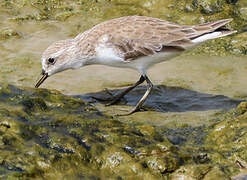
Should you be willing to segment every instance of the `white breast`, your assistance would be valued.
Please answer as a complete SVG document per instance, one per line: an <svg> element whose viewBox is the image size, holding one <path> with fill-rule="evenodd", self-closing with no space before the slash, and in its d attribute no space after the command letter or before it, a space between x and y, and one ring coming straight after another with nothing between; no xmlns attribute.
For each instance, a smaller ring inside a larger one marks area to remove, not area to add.
<svg viewBox="0 0 247 180"><path fill-rule="evenodd" d="M107 35L104 35L99 41L95 48L96 52L96 56L94 60L94 64L102 64L110 66L119 67L123 67L124 61L125 63L124 59L119 56L118 55L114 50L114 49L108 46L107 45L106 43L108 39Z"/></svg>

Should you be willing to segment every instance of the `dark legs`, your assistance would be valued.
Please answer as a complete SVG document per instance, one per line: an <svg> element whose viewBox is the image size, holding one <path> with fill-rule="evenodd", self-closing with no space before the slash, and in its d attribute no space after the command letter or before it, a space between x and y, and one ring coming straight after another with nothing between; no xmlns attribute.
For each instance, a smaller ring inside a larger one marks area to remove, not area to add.
<svg viewBox="0 0 247 180"><path fill-rule="evenodd" d="M123 115L129 115L135 112L139 111L145 101L149 95L152 89L153 85L149 79L146 75L142 75L138 81L133 85L125 90L115 97L114 98L111 102L106 105L112 105L116 103L117 102L129 92L136 87L145 81L147 82L147 89L144 95L143 96L136 105L129 113Z"/></svg>
<svg viewBox="0 0 247 180"><path fill-rule="evenodd" d="M133 85L128 88L119 94L114 97L113 98L110 103L106 104L107 106L112 105L116 103L123 97L132 90L136 87L141 84L145 81L147 82L147 89L144 95L143 96L136 105L133 109L126 114L122 114L125 115L129 115L134 113L135 112L139 111L143 104L146 100L150 93L153 87L153 85L149 79L146 75L142 75L138 81ZM100 101L103 100L98 98L93 97L96 99Z"/></svg>
<svg viewBox="0 0 247 180"><path fill-rule="evenodd" d="M123 115L129 115L135 112L139 111L145 101L149 95L153 87L153 84L152 83L146 75L143 76L147 83L147 89L144 95L143 96L136 105L129 113Z"/></svg>
<svg viewBox="0 0 247 180"><path fill-rule="evenodd" d="M141 76L139 80L133 85L128 88L119 94L115 97L114 98L110 103L106 104L107 106L112 105L116 103L123 97L132 90L139 85L145 81L145 77L143 76Z"/></svg>

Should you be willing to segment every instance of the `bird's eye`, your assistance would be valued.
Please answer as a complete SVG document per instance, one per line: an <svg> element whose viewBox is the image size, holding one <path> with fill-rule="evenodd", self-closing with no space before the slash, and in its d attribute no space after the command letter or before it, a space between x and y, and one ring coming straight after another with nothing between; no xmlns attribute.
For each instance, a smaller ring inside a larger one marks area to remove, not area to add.
<svg viewBox="0 0 247 180"><path fill-rule="evenodd" d="M48 61L49 64L54 64L55 63L55 59L53 58L49 58Z"/></svg>

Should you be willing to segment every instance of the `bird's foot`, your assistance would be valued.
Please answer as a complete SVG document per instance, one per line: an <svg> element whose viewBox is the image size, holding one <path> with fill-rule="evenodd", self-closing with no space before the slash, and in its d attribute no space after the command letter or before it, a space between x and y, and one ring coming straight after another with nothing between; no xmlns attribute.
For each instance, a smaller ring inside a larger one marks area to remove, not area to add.
<svg viewBox="0 0 247 180"><path fill-rule="evenodd" d="M148 110L142 107L134 107L134 108L130 110L125 109L121 108L123 109L119 109L119 110L127 112L127 113L116 114L116 116L127 116L132 114L136 112L144 111Z"/></svg>
<svg viewBox="0 0 247 180"><path fill-rule="evenodd" d="M116 114L116 116L127 116L139 111L141 110L139 109L135 109L135 108L131 110L130 111L126 110L125 109L126 113Z"/></svg>
<svg viewBox="0 0 247 180"><path fill-rule="evenodd" d="M105 88L105 92L111 96L114 97L113 92L112 94L108 88Z"/></svg>
<svg viewBox="0 0 247 180"><path fill-rule="evenodd" d="M118 95L114 97L113 97L109 103L105 104L105 106L108 106L113 105L120 101L120 99L123 98L118 96Z"/></svg>
<svg viewBox="0 0 247 180"><path fill-rule="evenodd" d="M105 92L109 95L111 96L106 98L96 97L91 97L94 99L98 101L102 101L107 102L107 101L110 102L104 105L107 106L113 105L120 101L121 97L122 99L123 97L121 93L115 96L113 95L114 94L109 91L111 90L105 89Z"/></svg>
<svg viewBox="0 0 247 180"><path fill-rule="evenodd" d="M91 98L101 102L108 102L112 100L112 97L101 97L91 96Z"/></svg>
<svg viewBox="0 0 247 180"><path fill-rule="evenodd" d="M113 101L114 97L112 93L110 92L111 91L106 88L104 91L110 96L106 97L98 97L92 96L90 97L98 101L104 101L102 102L109 101L107 102L112 101Z"/></svg>

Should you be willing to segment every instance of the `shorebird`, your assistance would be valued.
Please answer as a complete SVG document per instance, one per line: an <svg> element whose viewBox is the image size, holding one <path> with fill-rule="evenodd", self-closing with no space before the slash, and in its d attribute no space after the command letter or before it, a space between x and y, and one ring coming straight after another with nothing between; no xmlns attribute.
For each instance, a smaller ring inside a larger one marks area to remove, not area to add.
<svg viewBox="0 0 247 180"><path fill-rule="evenodd" d="M77 68L89 65L98 64L123 68L131 68L137 70L140 74L140 78L136 83L114 97L113 96L112 101L106 105L111 105L116 103L130 91L145 81L147 82L147 89L145 93L133 109L127 114L131 114L140 110L140 109L152 90L153 85L147 75L147 71L152 65L169 60L189 49L193 48L202 43L208 40L226 36L237 32L223 27L233 19L224 19L198 25L181 25L156 18L141 16L127 16L106 21L95 26L72 39L62 40L56 42L52 44L44 51L41 59L42 63L42 77L35 86L37 88L50 76L56 73L69 69L77 69Z"/></svg>

